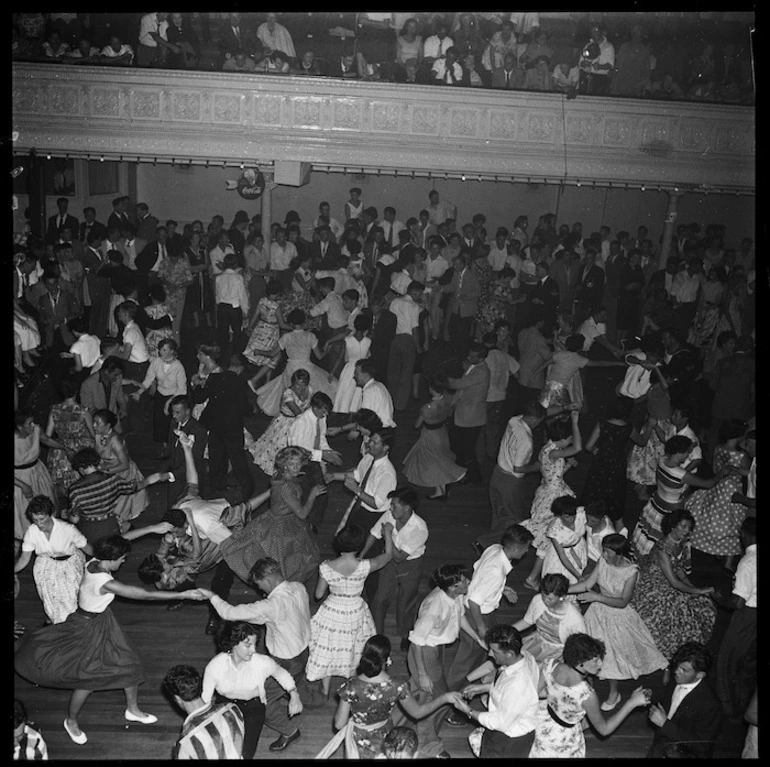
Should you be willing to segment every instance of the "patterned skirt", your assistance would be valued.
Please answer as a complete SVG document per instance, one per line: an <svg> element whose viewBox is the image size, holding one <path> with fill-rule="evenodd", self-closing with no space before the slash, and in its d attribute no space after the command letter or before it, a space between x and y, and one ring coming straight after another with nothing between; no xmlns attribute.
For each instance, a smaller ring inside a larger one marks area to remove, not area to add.
<svg viewBox="0 0 770 767"><path fill-rule="evenodd" d="M51 623L56 624L64 622L68 616L76 611L78 606L78 592L84 569L85 557L79 549L66 560L57 560L47 556L37 556L33 568L33 575L38 593L43 604L44 609Z"/></svg>
<svg viewBox="0 0 770 767"><path fill-rule="evenodd" d="M278 348L278 341L280 333L278 325L260 320L257 324L244 351L244 356L255 365L266 366L271 369L275 369L281 356L275 353Z"/></svg>
<svg viewBox="0 0 770 767"><path fill-rule="evenodd" d="M663 501L656 492L645 506L633 534L632 543L638 555L642 556L650 553L655 543L664 538L661 525L665 516L678 508L684 507L682 502L670 504Z"/></svg>

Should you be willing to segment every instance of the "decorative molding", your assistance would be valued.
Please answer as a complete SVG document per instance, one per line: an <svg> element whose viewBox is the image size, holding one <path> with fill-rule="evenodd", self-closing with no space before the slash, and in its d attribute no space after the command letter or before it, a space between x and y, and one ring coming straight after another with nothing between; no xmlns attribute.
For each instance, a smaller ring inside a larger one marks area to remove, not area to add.
<svg viewBox="0 0 770 767"><path fill-rule="evenodd" d="M458 173L491 173L505 176L665 185L731 187L753 192L755 185L755 112L753 107L628 99L579 97L570 101L560 94L412 86L315 78L16 63L12 65L13 129L20 132L15 151L65 152L75 156L98 152L116 155L237 162L252 155L256 145L263 156L329 165Z"/></svg>

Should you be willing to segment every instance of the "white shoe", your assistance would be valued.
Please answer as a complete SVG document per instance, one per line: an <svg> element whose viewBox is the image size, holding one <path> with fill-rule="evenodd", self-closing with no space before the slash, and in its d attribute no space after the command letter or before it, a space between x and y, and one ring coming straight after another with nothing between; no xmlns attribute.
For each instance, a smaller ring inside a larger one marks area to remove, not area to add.
<svg viewBox="0 0 770 767"><path fill-rule="evenodd" d="M620 701L620 697L619 694L614 701L610 698L603 702L600 707L602 711L610 711L616 708Z"/></svg>
<svg viewBox="0 0 770 767"><path fill-rule="evenodd" d="M145 714L144 716L140 717L133 714L129 711L125 709L124 716L127 721L137 722L144 724L150 724L155 723L158 721L157 717L151 714Z"/></svg>
<svg viewBox="0 0 770 767"><path fill-rule="evenodd" d="M72 732L67 723L66 718L63 723L63 726L68 735L73 742L78 745L83 745L87 743L87 737L85 733L81 731L80 735L76 735Z"/></svg>

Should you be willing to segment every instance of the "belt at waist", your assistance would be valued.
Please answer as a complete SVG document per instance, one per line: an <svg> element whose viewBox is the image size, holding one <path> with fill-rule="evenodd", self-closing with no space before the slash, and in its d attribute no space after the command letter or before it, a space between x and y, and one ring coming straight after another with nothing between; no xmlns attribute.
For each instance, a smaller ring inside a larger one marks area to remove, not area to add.
<svg viewBox="0 0 770 767"><path fill-rule="evenodd" d="M365 724L353 722L353 725L355 729L371 732L379 729L386 725L390 724L390 720L383 720L383 721L367 725Z"/></svg>
<svg viewBox="0 0 770 767"><path fill-rule="evenodd" d="M517 474L504 469L497 464L495 468L496 470L509 477L517 479L522 479L524 475L519 476Z"/></svg>
<svg viewBox="0 0 770 767"><path fill-rule="evenodd" d="M48 558L55 561L65 561L69 559L72 555L68 555L54 556L44 555Z"/></svg>
<svg viewBox="0 0 770 767"><path fill-rule="evenodd" d="M110 511L105 513L89 514L84 513L80 515L80 523L85 522L97 522L106 520L114 516L114 511Z"/></svg>
<svg viewBox="0 0 770 767"><path fill-rule="evenodd" d="M424 428L430 430L434 430L442 428L446 425L446 421L442 421L442 422L434 424L430 424L426 422L423 423Z"/></svg>
<svg viewBox="0 0 770 767"><path fill-rule="evenodd" d="M76 612L81 614L89 618L95 618L103 614L102 612L93 612L85 610L82 608L78 607Z"/></svg>
<svg viewBox="0 0 770 767"><path fill-rule="evenodd" d="M14 468L19 470L28 469L33 467L38 463L39 459L36 459L36 460L29 463L19 465L15 465Z"/></svg>
<svg viewBox="0 0 770 767"><path fill-rule="evenodd" d="M570 728L575 727L577 723L573 723L571 724L564 721L556 714L550 705L548 705L547 710L552 720L562 727L566 728Z"/></svg>

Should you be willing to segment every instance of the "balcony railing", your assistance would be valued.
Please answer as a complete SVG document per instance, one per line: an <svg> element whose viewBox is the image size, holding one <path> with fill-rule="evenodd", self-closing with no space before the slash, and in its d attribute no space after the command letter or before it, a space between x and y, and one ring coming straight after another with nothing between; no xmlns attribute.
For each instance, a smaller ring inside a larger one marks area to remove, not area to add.
<svg viewBox="0 0 770 767"><path fill-rule="evenodd" d="M753 192L755 183L754 108L683 102L581 97L569 101L564 95L346 81L328 79L216 73L63 67L18 63L13 65L13 127L19 134L14 150L114 159L156 158L160 161L261 162L297 160L327 167L472 174L516 180L608 183Z"/></svg>

